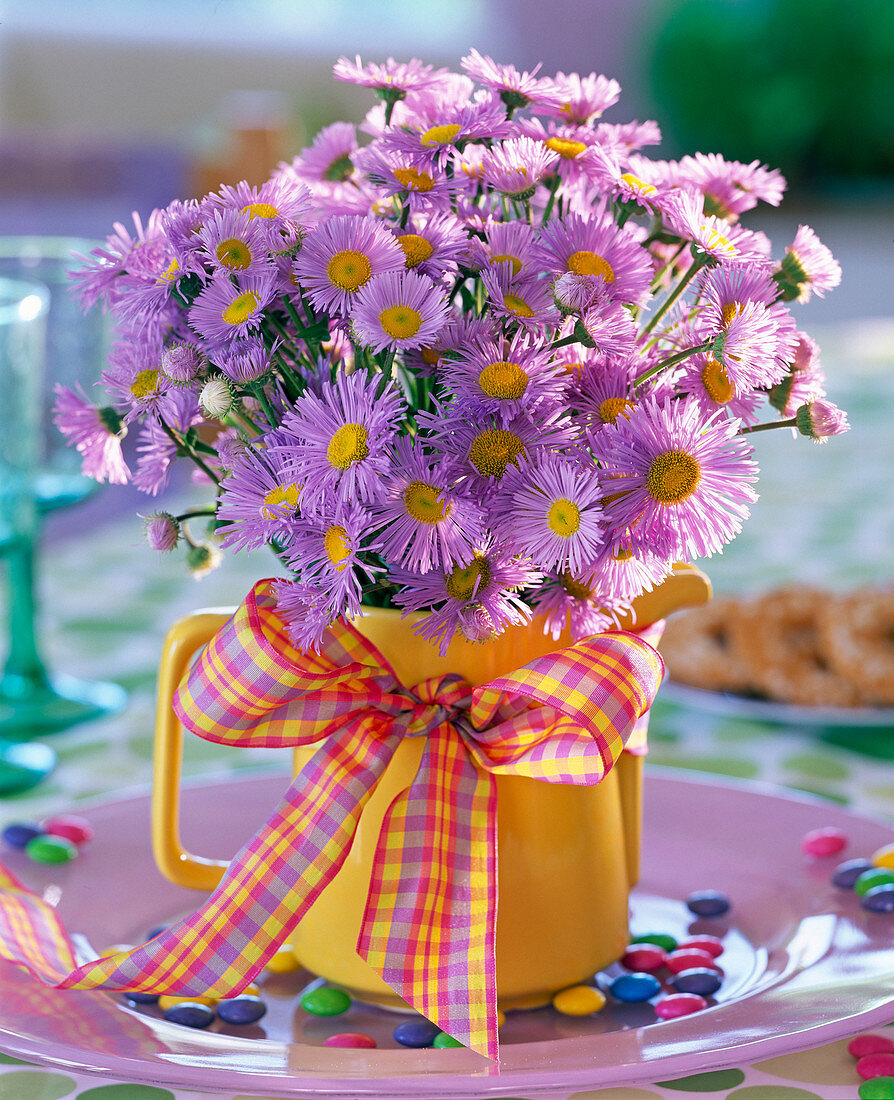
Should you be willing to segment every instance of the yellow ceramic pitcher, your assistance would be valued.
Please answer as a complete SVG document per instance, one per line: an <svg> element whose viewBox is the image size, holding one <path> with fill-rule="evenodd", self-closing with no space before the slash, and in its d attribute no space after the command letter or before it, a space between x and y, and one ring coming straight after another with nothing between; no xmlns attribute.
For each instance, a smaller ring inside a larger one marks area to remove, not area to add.
<svg viewBox="0 0 894 1100"><path fill-rule="evenodd" d="M496 949L498 998L504 1009L547 1004L557 990L580 982L619 957L628 942L628 892L637 879L640 836L642 758L624 752L616 766L597 787L540 782L526 777L497 776L498 908ZM383 814L395 796L410 784L419 762L423 742L416 738L403 740L365 807L347 861L292 934L292 946L305 968L348 990L359 999L397 1007L404 1004L355 951ZM200 611L176 622L165 639L160 669L153 804L153 847L158 868L174 883L210 892L218 883L228 863L190 854L181 847L178 824L182 729L171 708L174 694L194 655L232 615L232 609ZM412 633L419 616L401 617L398 611L370 609L353 624L387 657L402 683L409 685L453 671L476 686L571 643L566 637L557 642L534 627L515 627L483 645L455 639L444 656ZM677 608L703 602L711 595L706 577L691 566L679 565L662 585L636 601L637 625L655 622ZM295 750L294 768L297 772L317 747Z"/></svg>

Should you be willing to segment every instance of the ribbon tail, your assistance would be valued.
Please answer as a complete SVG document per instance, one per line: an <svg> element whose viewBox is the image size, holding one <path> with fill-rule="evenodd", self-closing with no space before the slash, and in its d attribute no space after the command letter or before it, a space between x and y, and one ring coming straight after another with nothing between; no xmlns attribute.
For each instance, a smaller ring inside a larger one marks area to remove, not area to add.
<svg viewBox="0 0 894 1100"><path fill-rule="evenodd" d="M491 775L475 766L458 731L445 723L428 737L419 770L411 786L395 798L383 819L357 951L400 996L432 1023L467 1046L493 1060L498 1059L498 1041L495 942L497 900L496 787Z"/></svg>
<svg viewBox="0 0 894 1100"><path fill-rule="evenodd" d="M339 738L325 742L294 781L268 821L236 856L218 887L199 910L135 949L91 961L74 969L72 944L54 911L0 868L0 956L25 967L39 979L58 988L102 989L226 996L240 992L264 966L342 865L350 849L360 814L400 740L398 733L383 737L380 721L357 721Z"/></svg>

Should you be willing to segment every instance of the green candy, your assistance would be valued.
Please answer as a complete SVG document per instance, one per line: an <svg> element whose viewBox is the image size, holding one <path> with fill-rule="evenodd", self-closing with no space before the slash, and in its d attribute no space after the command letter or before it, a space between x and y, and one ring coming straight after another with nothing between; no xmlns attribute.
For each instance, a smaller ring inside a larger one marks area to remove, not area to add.
<svg viewBox="0 0 894 1100"><path fill-rule="evenodd" d="M678 944L677 940L671 935L663 933L646 933L631 938L629 942L632 944L639 943L646 943L653 944L660 947L667 952L673 951L677 948Z"/></svg>
<svg viewBox="0 0 894 1100"><path fill-rule="evenodd" d="M458 1040L444 1032L440 1032L435 1037L432 1044L434 1048L450 1048L461 1047L464 1045Z"/></svg>
<svg viewBox="0 0 894 1100"><path fill-rule="evenodd" d="M857 895L862 897L871 889L876 886L885 884L894 883L894 871L879 867L868 870L859 875L854 884L854 890Z"/></svg>
<svg viewBox="0 0 894 1100"><path fill-rule="evenodd" d="M894 1100L894 1077L888 1076L880 1076L862 1082L858 1089L859 1100Z"/></svg>
<svg viewBox="0 0 894 1100"><path fill-rule="evenodd" d="M33 837L25 847L25 852L28 857L37 862L48 864L59 864L69 862L76 858L78 854L78 849L73 843L64 837L46 834Z"/></svg>
<svg viewBox="0 0 894 1100"><path fill-rule="evenodd" d="M331 987L322 987L309 991L303 995L300 1002L303 1009L312 1015L328 1017L341 1015L351 1007L351 997L342 990Z"/></svg>

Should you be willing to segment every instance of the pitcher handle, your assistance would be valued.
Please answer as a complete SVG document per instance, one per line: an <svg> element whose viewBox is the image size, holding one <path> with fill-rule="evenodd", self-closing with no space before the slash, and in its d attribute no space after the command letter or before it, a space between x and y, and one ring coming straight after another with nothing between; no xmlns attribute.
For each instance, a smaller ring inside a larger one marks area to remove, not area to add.
<svg viewBox="0 0 894 1100"><path fill-rule="evenodd" d="M152 844L156 864L167 878L178 885L208 892L216 888L229 862L194 855L185 851L181 844L179 828L183 729L173 709L174 695L196 652L209 641L233 614L233 609L207 609L187 615L173 624L165 637L159 668L152 802Z"/></svg>

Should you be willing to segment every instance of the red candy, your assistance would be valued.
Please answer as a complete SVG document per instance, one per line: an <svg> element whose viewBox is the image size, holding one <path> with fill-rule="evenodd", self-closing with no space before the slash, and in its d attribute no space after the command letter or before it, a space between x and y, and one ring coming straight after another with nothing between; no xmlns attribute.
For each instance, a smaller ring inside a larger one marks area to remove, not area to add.
<svg viewBox="0 0 894 1100"><path fill-rule="evenodd" d="M678 944L678 950L687 950L694 949L706 951L714 958L718 957L723 953L724 949L722 942L718 937L707 935L702 935L690 938Z"/></svg>
<svg viewBox="0 0 894 1100"><path fill-rule="evenodd" d="M667 955L663 948L656 945L643 943L632 945L621 959L621 964L631 971L650 973L660 968L665 962Z"/></svg>
<svg viewBox="0 0 894 1100"><path fill-rule="evenodd" d="M894 1075L894 1052L879 1052L865 1055L856 1062L856 1071L865 1081L877 1077Z"/></svg>
<svg viewBox="0 0 894 1100"><path fill-rule="evenodd" d="M810 831L803 837L801 845L803 853L811 856L822 858L839 854L847 846L847 836L840 829L833 827L826 827Z"/></svg>
<svg viewBox="0 0 894 1100"><path fill-rule="evenodd" d="M708 1004L705 998L697 994L678 993L670 995L655 1003L655 1012L661 1019L672 1019L688 1015L706 1008Z"/></svg>
<svg viewBox="0 0 894 1100"><path fill-rule="evenodd" d="M93 839L94 831L88 820L76 815L62 814L49 818L41 824L46 834L63 837L79 847Z"/></svg>
<svg viewBox="0 0 894 1100"><path fill-rule="evenodd" d="M867 1033L857 1036L848 1043L847 1050L854 1058L859 1059L870 1054L883 1053L894 1053L894 1042L885 1036Z"/></svg>
<svg viewBox="0 0 894 1100"><path fill-rule="evenodd" d="M709 951L696 948L689 948L685 949L679 949L667 955L664 964L672 973L677 974L684 970L698 968L708 968L716 970L721 970L714 957Z"/></svg>
<svg viewBox="0 0 894 1100"><path fill-rule="evenodd" d="M374 1049L377 1045L375 1039L365 1034L359 1033L339 1033L326 1038L323 1045L327 1047Z"/></svg>

